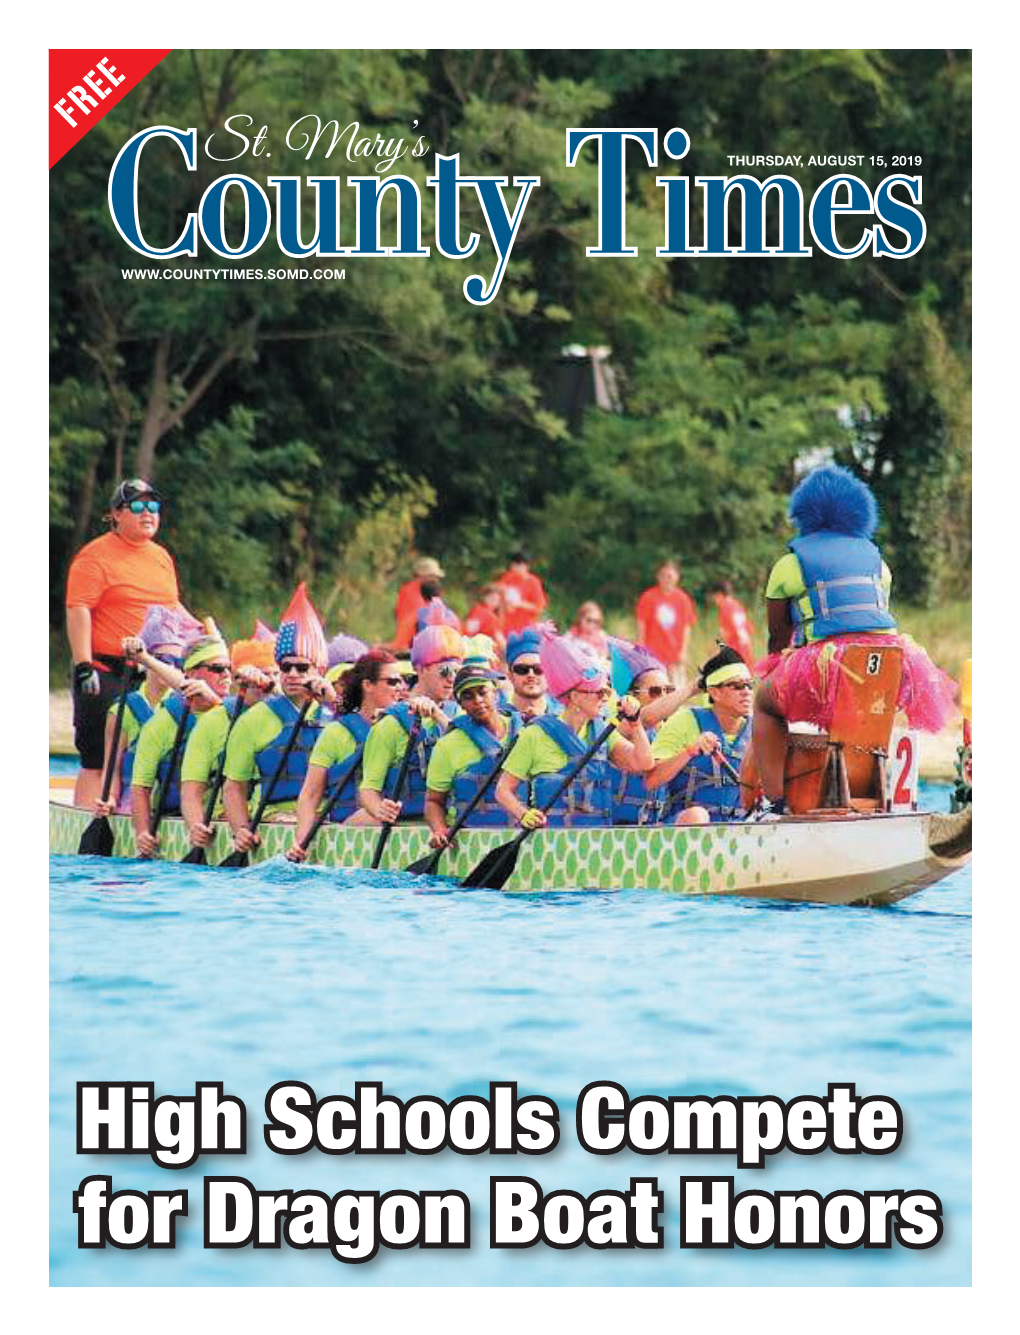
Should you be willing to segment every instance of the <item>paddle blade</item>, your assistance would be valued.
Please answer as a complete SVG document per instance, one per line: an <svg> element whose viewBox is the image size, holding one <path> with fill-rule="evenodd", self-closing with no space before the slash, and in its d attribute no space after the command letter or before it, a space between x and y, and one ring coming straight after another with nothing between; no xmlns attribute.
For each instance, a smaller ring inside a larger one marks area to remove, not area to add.
<svg viewBox="0 0 1020 1335"><path fill-rule="evenodd" d="M113 851L114 843L114 834L108 818L104 816L97 816L90 823L83 832L79 844L78 855L97 855L103 857L110 857Z"/></svg>
<svg viewBox="0 0 1020 1335"><path fill-rule="evenodd" d="M404 868L405 874L416 875L431 875L435 873L443 850L436 850Z"/></svg>
<svg viewBox="0 0 1020 1335"><path fill-rule="evenodd" d="M247 852L241 851L235 851L217 865L221 868L242 868L248 866L249 860Z"/></svg>
<svg viewBox="0 0 1020 1335"><path fill-rule="evenodd" d="M516 864L518 844L514 842L493 849L461 882L461 888L478 888L501 889L512 874Z"/></svg>
<svg viewBox="0 0 1020 1335"><path fill-rule="evenodd" d="M206 865L206 852L203 846L195 846L180 860L182 864L201 865Z"/></svg>

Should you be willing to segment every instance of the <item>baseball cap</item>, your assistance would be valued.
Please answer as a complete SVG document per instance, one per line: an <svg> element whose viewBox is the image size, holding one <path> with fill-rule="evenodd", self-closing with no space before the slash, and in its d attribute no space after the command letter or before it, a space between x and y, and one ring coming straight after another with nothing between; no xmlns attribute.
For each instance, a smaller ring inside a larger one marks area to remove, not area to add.
<svg viewBox="0 0 1020 1335"><path fill-rule="evenodd" d="M456 698L466 687L486 684L494 684L502 680L497 673L489 669L473 665L461 667L454 680L453 687L453 693Z"/></svg>
<svg viewBox="0 0 1020 1335"><path fill-rule="evenodd" d="M110 510L116 510L124 507L133 501L145 497L150 497L156 500L162 501L163 497L149 482L141 478L136 478L122 481L115 490L111 499Z"/></svg>

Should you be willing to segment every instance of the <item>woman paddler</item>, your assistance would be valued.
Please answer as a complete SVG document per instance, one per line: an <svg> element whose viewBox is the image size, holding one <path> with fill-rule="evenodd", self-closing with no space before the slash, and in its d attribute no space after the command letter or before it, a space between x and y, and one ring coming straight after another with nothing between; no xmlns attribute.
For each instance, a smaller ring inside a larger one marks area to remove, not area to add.
<svg viewBox="0 0 1020 1335"><path fill-rule="evenodd" d="M142 728L167 693L168 686L152 667L146 667L143 685L127 694L109 798L96 804L97 815L108 815L115 811L125 815L130 809L130 792L137 741ZM126 637L121 644L122 653L129 660L140 646L152 659L178 669L183 668L183 649L189 623L193 634L202 627L182 610L155 605L149 607L139 635ZM113 704L108 713L105 738L104 774L109 763L118 706Z"/></svg>
<svg viewBox="0 0 1020 1335"><path fill-rule="evenodd" d="M151 834L153 788L158 784L162 796L162 810L165 815L180 815L180 771L183 753L180 748L171 768L178 731L183 721L185 741L195 725L199 714L217 707L228 691L230 667L228 649L211 622L209 632L188 640L184 648L183 672L188 679L180 691L169 692L140 731L132 774L131 815L138 853L143 858L151 857L158 847L159 837Z"/></svg>
<svg viewBox="0 0 1020 1335"><path fill-rule="evenodd" d="M302 846L314 822L323 798L333 792L336 783L343 783L352 768L355 772L343 789L328 818L332 822L366 823L359 818L358 791L364 747L372 725L378 716L396 703L403 681L394 657L388 650L378 648L363 652L339 679L340 694L337 719L326 724L312 751L308 771L297 802L297 828L295 842L286 855L290 861L303 862L308 854Z"/></svg>
<svg viewBox="0 0 1020 1335"><path fill-rule="evenodd" d="M799 531L788 552L774 564L766 589L770 654L758 667L762 680L754 701L754 752L768 805L762 815L781 816L785 810L784 777L789 722L802 721L827 729L832 721L841 661L848 645L859 644L902 648L902 673L896 708L905 712L911 728L939 732L952 713L955 685L908 636L900 635L888 607L892 576L872 538L878 523L877 505L870 489L843 467L825 466L806 476L790 495L789 516Z"/></svg>
<svg viewBox="0 0 1020 1335"><path fill-rule="evenodd" d="M458 818L490 777L504 749L514 741L522 726L521 715L502 705L498 687L501 677L485 661L465 661L454 681L454 697L463 712L453 719L445 735L436 742L429 763L426 778L427 789L424 813L431 832L430 845L437 850L449 844L447 820L451 798ZM467 826L506 826L511 822L507 811L495 801L494 783L487 790L475 806L466 822Z"/></svg>
<svg viewBox="0 0 1020 1335"><path fill-rule="evenodd" d="M672 687L666 668L646 647L611 635L608 639L613 689L619 697L632 696L641 708L640 717L650 744L654 743L658 724L677 710L688 694ZM658 822L666 790L658 788L648 791L643 773L623 771L614 779L612 820L614 825L652 824Z"/></svg>
<svg viewBox="0 0 1020 1335"><path fill-rule="evenodd" d="M753 680L746 664L738 651L725 646L700 669L697 686L708 693L709 706L680 708L659 728L651 749L656 764L644 778L649 790L664 784L666 789L660 820L681 825L697 825L742 819L742 788L719 763L722 756L738 774L752 735L751 720Z"/></svg>
<svg viewBox="0 0 1020 1335"><path fill-rule="evenodd" d="M540 660L550 691L564 706L558 718L547 713L537 717L523 731L505 763L496 790L497 801L524 829L545 826L610 826L612 819L612 767L640 774L651 767L651 752L636 702L629 698L620 701L618 726L546 816L542 810L568 772L601 732L608 721L603 711L612 694L608 674L586 649L570 636L557 636L548 622L540 627ZM523 803L518 795L521 782L529 785L529 804Z"/></svg>
<svg viewBox="0 0 1020 1335"><path fill-rule="evenodd" d="M281 693L250 707L229 734L224 765L224 809L233 831L234 851L248 852L259 843L258 833L250 828L248 804L251 784L270 785L282 762L283 766L265 809L267 817L294 810L304 780L310 756L325 717L324 707L334 704L337 694L323 676L327 661L327 645L322 625L302 581L298 586L279 624L273 654L280 671ZM299 728L298 723L303 705L314 700Z"/></svg>

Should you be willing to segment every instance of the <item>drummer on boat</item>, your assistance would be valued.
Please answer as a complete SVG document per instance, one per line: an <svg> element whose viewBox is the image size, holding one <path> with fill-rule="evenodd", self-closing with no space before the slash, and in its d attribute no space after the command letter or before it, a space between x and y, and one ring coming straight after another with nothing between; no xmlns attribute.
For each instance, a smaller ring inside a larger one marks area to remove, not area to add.
<svg viewBox="0 0 1020 1335"><path fill-rule="evenodd" d="M377 825L403 819L421 820L424 812L425 781L431 750L457 712L456 702L452 699L453 681L464 660L464 639L451 625L430 625L415 635L411 648L411 663L418 676L413 695L391 706L371 728L365 746L359 801L363 813L357 823ZM416 721L421 721L400 799L392 799L396 781Z"/></svg>
<svg viewBox="0 0 1020 1335"><path fill-rule="evenodd" d="M181 814L180 773L183 751L180 747L172 767L171 762L179 732L185 742L201 713L217 708L228 690L230 667L228 649L222 638L216 633L197 636L186 645L182 670L188 679L181 689L167 695L141 730L138 740L132 775L131 815L139 857L152 857L159 845L159 836L151 833L153 789L158 782L162 795L162 810L165 815Z"/></svg>
<svg viewBox="0 0 1020 1335"><path fill-rule="evenodd" d="M902 671L896 708L905 711L910 727L937 733L946 723L953 709L955 685L908 636L900 635L889 609L891 574L872 539L878 524L877 506L871 490L844 467L825 466L804 477L790 497L789 516L799 531L788 552L773 565L766 590L770 656L760 665L763 677L754 700L754 752L767 803L762 815L775 819L785 813L784 778L789 723L803 721L827 730L831 725L842 658L849 645L898 646L902 651Z"/></svg>
<svg viewBox="0 0 1020 1335"><path fill-rule="evenodd" d="M365 652L339 679L340 695L337 718L326 724L312 751L307 773L297 802L297 827L295 843L285 855L293 862L303 862L307 856L304 845L324 797L328 801L340 785L340 793L328 817L329 821L362 824L369 822L358 805L357 795L365 745L372 725L380 715L396 703L403 681L394 656L385 649L378 648Z"/></svg>
<svg viewBox="0 0 1020 1335"><path fill-rule="evenodd" d="M267 818L294 810L327 709L337 700L335 690L323 675L327 662L327 647L322 625L302 581L295 592L278 628L273 654L280 671L281 694L271 696L247 710L232 729L227 743L224 770L224 809L233 832L233 845L236 852L248 852L259 843L259 835L250 828L248 804L251 785L273 784L266 808Z"/></svg>
<svg viewBox="0 0 1020 1335"><path fill-rule="evenodd" d="M444 736L438 740L432 752L427 771L424 815L430 830L432 848L445 848L448 843L447 813L452 798L458 818L492 774L503 751L514 742L523 725L521 715L504 708L498 690L499 674L485 666L465 664L458 673L453 686L454 696L463 713L454 718ZM495 799L494 786L490 786L467 819L466 826L507 826L512 822L507 812Z"/></svg>
<svg viewBox="0 0 1020 1335"><path fill-rule="evenodd" d="M655 764L644 777L649 792L665 785L661 821L681 825L697 825L742 819L742 793L733 771L738 773L752 735L751 715L754 683L749 670L739 652L726 646L700 669L697 685L708 694L708 707L680 707L658 731L651 749Z"/></svg>
<svg viewBox="0 0 1020 1335"><path fill-rule="evenodd" d="M563 706L561 716L541 715L525 728L506 761L496 789L496 801L525 829L547 825L564 826L610 825L612 810L612 768L640 774L652 765L651 749L634 700L620 701L618 725L546 816L541 809L552 797L556 789L608 722L604 710L612 694L608 674L587 649L568 636L557 636L548 625L540 627L540 660L551 692ZM529 784L529 803L522 802L519 792L521 783Z"/></svg>

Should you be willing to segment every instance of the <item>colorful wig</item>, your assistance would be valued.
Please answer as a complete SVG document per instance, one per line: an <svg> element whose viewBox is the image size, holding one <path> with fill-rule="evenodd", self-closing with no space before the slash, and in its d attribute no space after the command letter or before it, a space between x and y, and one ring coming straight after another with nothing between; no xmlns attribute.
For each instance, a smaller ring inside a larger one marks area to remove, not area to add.
<svg viewBox="0 0 1020 1335"><path fill-rule="evenodd" d="M820 531L833 532L856 538L872 538L878 523L877 504L870 488L844 467L829 465L815 470L804 478L791 494L788 514L802 537Z"/></svg>
<svg viewBox="0 0 1020 1335"><path fill-rule="evenodd" d="M612 685L619 696L628 693L636 679L646 672L653 670L665 671L663 664L645 646L633 643L614 636L608 636L610 650Z"/></svg>
<svg viewBox="0 0 1020 1335"><path fill-rule="evenodd" d="M411 644L411 663L418 669L439 662L452 659L463 660L465 652L463 637L451 626L443 624L428 626L416 634Z"/></svg>
<svg viewBox="0 0 1020 1335"><path fill-rule="evenodd" d="M508 665L512 665L523 653L538 654L540 650L541 637L537 628L532 626L517 632L511 633L507 636L506 653L506 660Z"/></svg>
<svg viewBox="0 0 1020 1335"><path fill-rule="evenodd" d="M328 667L332 668L341 663L349 665L354 664L360 657L368 652L369 646L356 637L342 633L338 633L327 644L327 659Z"/></svg>
<svg viewBox="0 0 1020 1335"><path fill-rule="evenodd" d="M295 591L287 608L282 617L276 638L275 651L276 663L290 657L306 658L322 671L326 668L328 655L326 641L321 621L312 604L305 584L302 580Z"/></svg>
<svg viewBox="0 0 1020 1335"><path fill-rule="evenodd" d="M557 635L551 623L541 623L538 627L540 638L539 656L550 693L560 700L571 690L578 687L588 690L599 690L609 684L608 674L601 667L598 659L582 644L573 637Z"/></svg>

